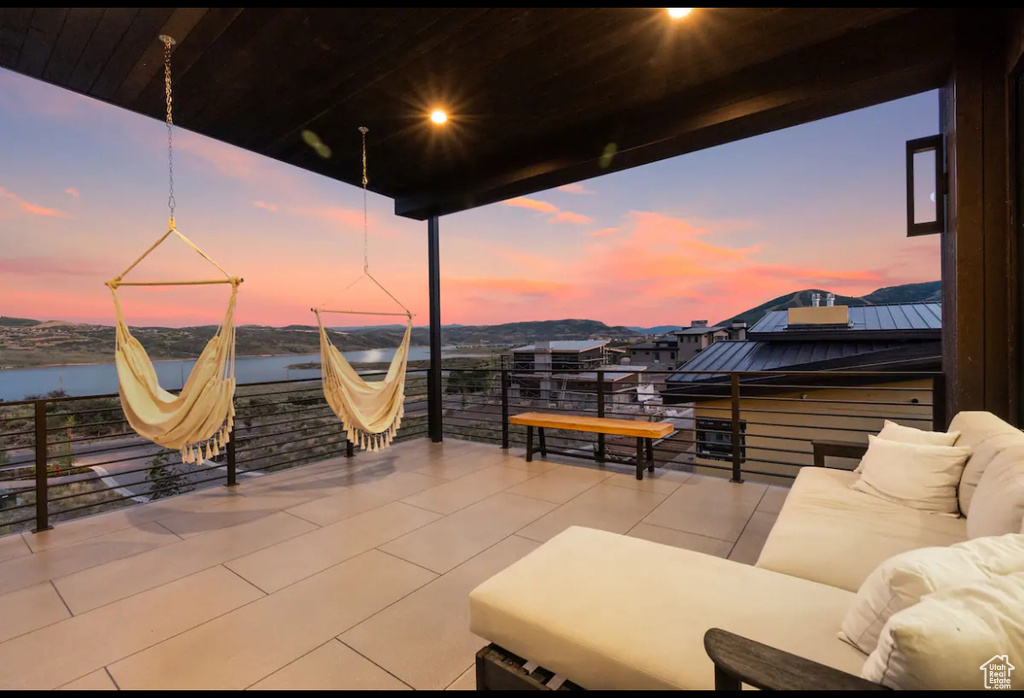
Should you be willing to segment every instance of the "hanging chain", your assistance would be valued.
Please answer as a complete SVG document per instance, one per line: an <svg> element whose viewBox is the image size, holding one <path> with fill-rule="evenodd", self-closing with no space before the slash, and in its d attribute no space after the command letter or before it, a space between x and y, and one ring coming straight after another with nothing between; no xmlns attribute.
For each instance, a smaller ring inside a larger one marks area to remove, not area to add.
<svg viewBox="0 0 1024 698"><path fill-rule="evenodd" d="M369 267L368 260L368 224L367 201L368 175L367 177L367 158L366 135L368 132L368 127L362 126L358 129L362 136L362 182L363 190L364 226L364 273L368 272Z"/></svg>
<svg viewBox="0 0 1024 698"><path fill-rule="evenodd" d="M168 205L170 213L170 229L175 229L175 211L176 203L174 191L173 154L173 124L172 105L173 101L171 75L171 51L175 41L172 37L162 34L160 38L164 45L164 81L166 104L166 117L169 183L169 190Z"/></svg>

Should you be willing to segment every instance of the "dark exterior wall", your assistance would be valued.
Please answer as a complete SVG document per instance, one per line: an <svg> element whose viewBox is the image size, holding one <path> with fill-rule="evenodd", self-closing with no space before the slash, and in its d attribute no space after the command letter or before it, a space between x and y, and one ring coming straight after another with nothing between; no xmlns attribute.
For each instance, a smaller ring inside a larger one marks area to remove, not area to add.
<svg viewBox="0 0 1024 698"><path fill-rule="evenodd" d="M1002 13L963 11L958 19L954 61L949 80L941 92L941 128L946 137L948 181L947 230L942 236L943 294L943 358L948 381L948 417L962 410L987 410L1014 421L1018 371L1015 359L1017 340L1014 315L1016 299L1016 247L1010 234L1008 107L1009 73L1006 64L1006 52L1009 41L1006 17Z"/></svg>

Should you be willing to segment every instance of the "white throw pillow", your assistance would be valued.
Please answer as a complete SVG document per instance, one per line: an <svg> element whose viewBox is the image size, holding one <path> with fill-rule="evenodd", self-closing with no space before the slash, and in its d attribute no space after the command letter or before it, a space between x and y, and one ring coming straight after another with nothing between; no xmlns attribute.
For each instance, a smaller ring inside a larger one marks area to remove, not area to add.
<svg viewBox="0 0 1024 698"><path fill-rule="evenodd" d="M957 489L970 450L956 447L900 443L869 436L869 447L861 462L859 479L850 485L853 489L921 510L958 516Z"/></svg>
<svg viewBox="0 0 1024 698"><path fill-rule="evenodd" d="M934 592L973 584L997 576L1024 571L1024 534L1009 534L1003 536L979 538L946 547L921 548L896 555L886 560L869 575L860 588L844 619L840 638L868 655L875 650L882 628L892 615L917 603L923 597Z"/></svg>
<svg viewBox="0 0 1024 698"><path fill-rule="evenodd" d="M991 536L1020 530L1024 521L1024 446L1013 446L1002 451L985 470L981 477L971 503L971 512L967 520L967 537Z"/></svg>
<svg viewBox="0 0 1024 698"><path fill-rule="evenodd" d="M862 670L861 677L895 689L922 690L969 689L979 690L986 686L986 673L982 667L994 659L996 664L1007 662L1024 667L1024 613L1024 573L994 577L981 583L935 593L924 598L917 604L893 615L884 627L877 647L868 658ZM1020 677L1011 675L1011 681L1020 684Z"/></svg>
<svg viewBox="0 0 1024 698"><path fill-rule="evenodd" d="M946 446L953 446L960 435L960 431L950 432L934 432L901 425L885 419L883 428L877 438L904 443Z"/></svg>

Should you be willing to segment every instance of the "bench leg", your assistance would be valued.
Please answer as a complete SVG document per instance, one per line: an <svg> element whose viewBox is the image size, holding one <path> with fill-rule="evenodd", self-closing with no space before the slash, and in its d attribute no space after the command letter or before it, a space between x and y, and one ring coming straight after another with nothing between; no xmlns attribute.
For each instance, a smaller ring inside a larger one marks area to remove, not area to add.
<svg viewBox="0 0 1024 698"><path fill-rule="evenodd" d="M636 442L636 480L643 480L644 454L644 439L641 437L637 437Z"/></svg>
<svg viewBox="0 0 1024 698"><path fill-rule="evenodd" d="M526 460L528 462L532 462L533 450L533 426L527 425L527 437Z"/></svg>
<svg viewBox="0 0 1024 698"><path fill-rule="evenodd" d="M545 431L544 427L538 427L539 449L542 456L545 457L547 456L546 440Z"/></svg>
<svg viewBox="0 0 1024 698"><path fill-rule="evenodd" d="M649 473L653 473L655 466L653 448L653 439L647 437L646 442L646 454L648 470Z"/></svg>

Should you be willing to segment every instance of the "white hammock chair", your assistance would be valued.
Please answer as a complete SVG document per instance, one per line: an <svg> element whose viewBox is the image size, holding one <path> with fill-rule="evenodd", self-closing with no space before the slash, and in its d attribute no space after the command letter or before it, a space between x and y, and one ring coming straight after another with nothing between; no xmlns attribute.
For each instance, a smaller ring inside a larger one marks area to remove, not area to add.
<svg viewBox="0 0 1024 698"><path fill-rule="evenodd" d="M401 308L404 312L379 312L344 310L310 309L316 314L320 335L320 341L323 389L326 400L345 428L348 440L371 452L375 452L389 446L401 425L404 409L406 372L411 335L413 314L392 294L370 274L368 262L366 135L368 129L360 127L362 138L362 152L364 200L364 267L362 275L345 288L348 289L364 278L368 278ZM402 316L407 318L405 333L384 378L378 381L365 381L352 367L330 340L321 317L323 313L358 315Z"/></svg>
<svg viewBox="0 0 1024 698"><path fill-rule="evenodd" d="M168 202L171 212L168 231L123 272L106 283L113 295L116 317L116 338L115 359L122 407L128 423L140 435L159 445L180 450L183 462L192 463L217 455L228 442L234 422L234 390L235 337L234 316L238 287L242 279L229 274L175 228L173 178ZM231 284L231 293L224 320L199 357L180 393L176 396L162 388L148 353L132 335L125 321L118 296L120 286L175 286ZM124 277L173 233L224 274L224 279L184 281L122 281ZM160 37L165 45L165 83L167 98L167 120L170 158L171 146L170 48L174 39Z"/></svg>

